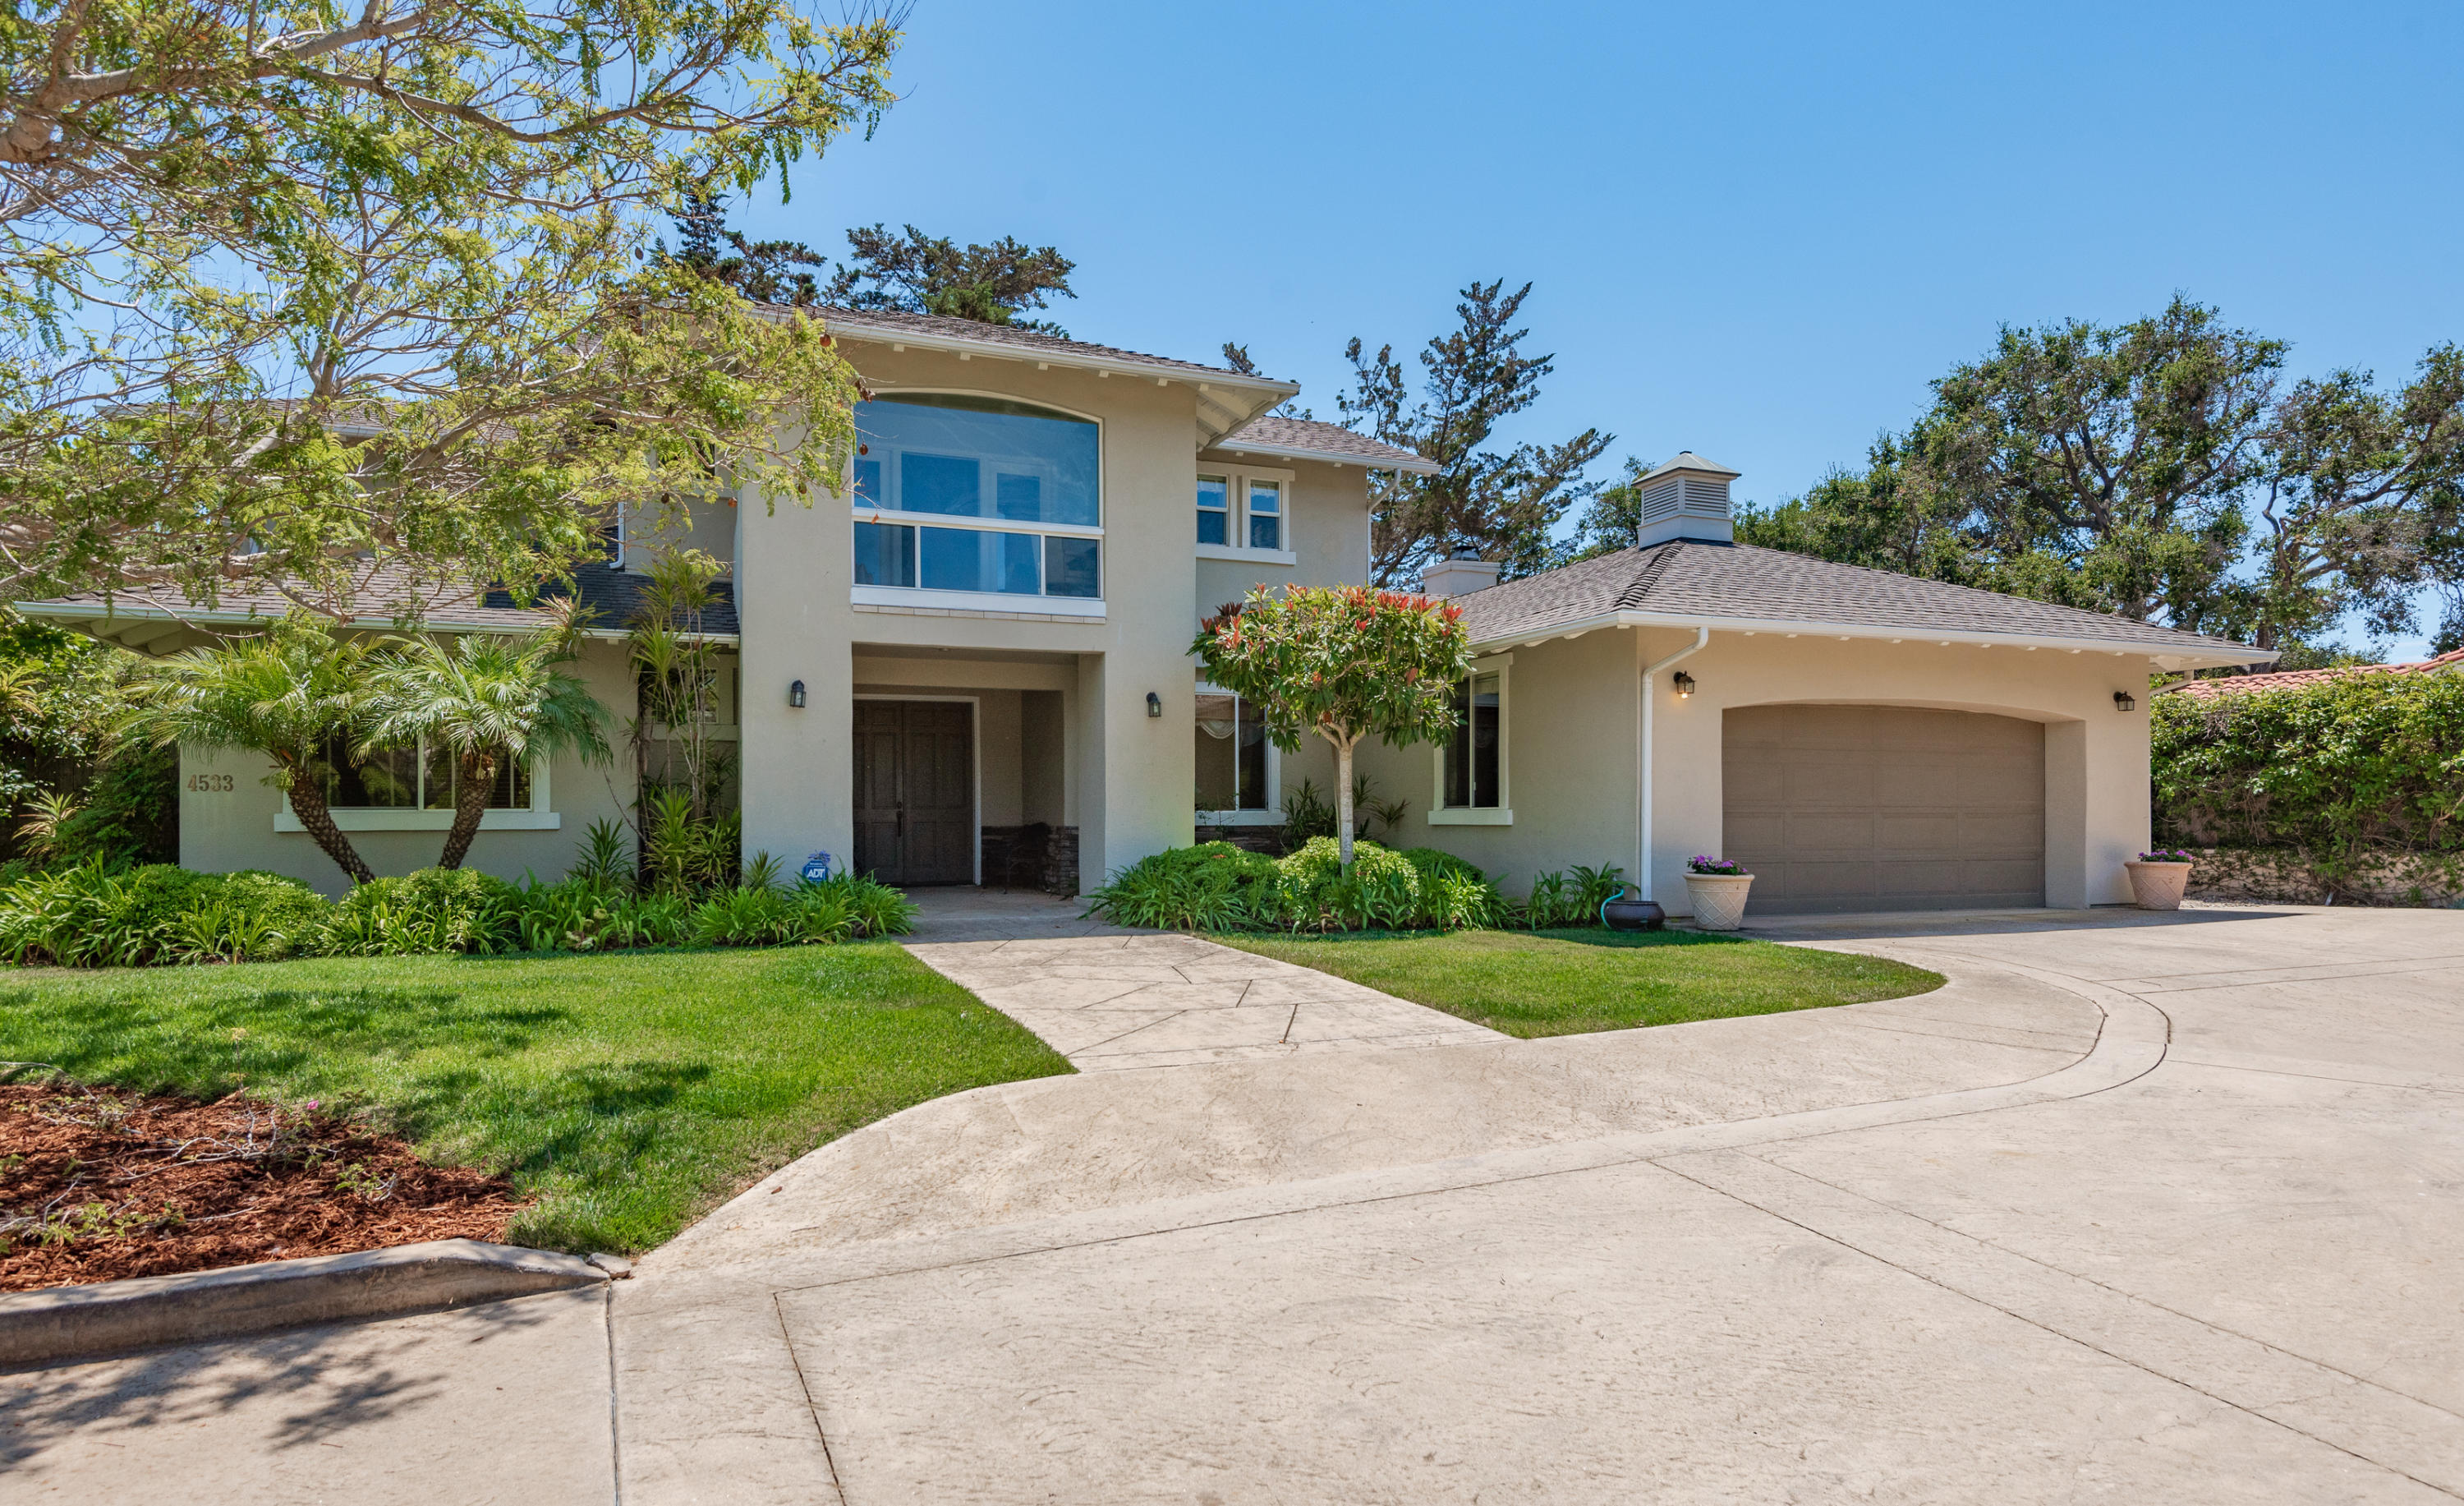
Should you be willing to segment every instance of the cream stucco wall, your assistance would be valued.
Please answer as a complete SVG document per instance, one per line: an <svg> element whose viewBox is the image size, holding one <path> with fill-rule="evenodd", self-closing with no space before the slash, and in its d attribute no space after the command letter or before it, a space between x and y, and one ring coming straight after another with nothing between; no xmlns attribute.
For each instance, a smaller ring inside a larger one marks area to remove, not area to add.
<svg viewBox="0 0 2464 1506"><path fill-rule="evenodd" d="M1690 698L1674 695L1671 671L1655 676L1651 876L1654 896L1674 914L1688 914L1682 870L1687 854L1722 851L1722 716L1729 708L1779 703L1878 704L1985 712L2036 721L2047 727L2046 901L2057 908L2127 901L2123 863L2149 841L2149 764L2145 656L1994 647L1714 631L1705 647L1678 665L1696 681ZM1512 826L1431 826L1422 803L1397 840L1440 847L1480 864L1519 893L1535 872L1612 861L1637 874L1636 805L1639 670L1690 642L1687 631L1607 630L1513 651L1507 688L1507 759ZM1363 757L1363 766L1417 786L1417 802L1432 798L1435 756L1425 747L1401 753L1377 747ZM2118 689L2137 697L2138 710L2118 713L2111 698Z"/></svg>
<svg viewBox="0 0 2464 1506"><path fill-rule="evenodd" d="M351 887L341 870L304 833L275 830L283 797L263 781L274 765L259 755L184 749L181 756L180 858L182 866L206 873L260 868L298 878L331 896ZM622 748L622 723L633 714L634 693L621 644L593 641L571 668L611 712L607 734L615 755L604 764L563 754L549 763L547 788L557 825L551 830L481 830L465 865L513 881L533 874L545 880L563 876L594 819L626 820L634 786L631 763ZM356 850L379 875L399 875L436 864L446 833L441 827L433 830L347 832ZM211 777L230 776L227 791Z"/></svg>
<svg viewBox="0 0 2464 1506"><path fill-rule="evenodd" d="M1105 618L1101 620L1036 620L1034 599L990 599L982 612L885 610L851 604L850 507L825 494L811 505L741 499L737 584L743 645L745 749L743 809L746 846L798 858L812 850L852 851L851 708L860 659L1027 660L1049 666L1051 683L1028 684L968 667L954 683L1060 695L1067 752L1062 804L1079 831L1082 883L1155 851L1191 840L1190 763L1194 689L1186 649L1197 588L1193 542L1195 393L1189 387L1012 362L848 342L844 347L874 391L972 392L1037 403L1096 419L1102 426ZM787 687L802 678L808 692L804 709L788 706ZM1163 717L1147 716L1148 694L1160 698Z"/></svg>

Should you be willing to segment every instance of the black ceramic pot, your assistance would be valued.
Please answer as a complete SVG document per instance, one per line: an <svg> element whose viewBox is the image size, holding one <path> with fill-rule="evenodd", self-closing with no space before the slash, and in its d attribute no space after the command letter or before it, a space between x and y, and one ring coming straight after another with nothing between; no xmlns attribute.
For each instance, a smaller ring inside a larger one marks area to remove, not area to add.
<svg viewBox="0 0 2464 1506"><path fill-rule="evenodd" d="M1656 931L1663 928L1665 917L1661 908L1656 901L1621 896L1604 902L1601 913L1602 920L1610 929L1623 931Z"/></svg>

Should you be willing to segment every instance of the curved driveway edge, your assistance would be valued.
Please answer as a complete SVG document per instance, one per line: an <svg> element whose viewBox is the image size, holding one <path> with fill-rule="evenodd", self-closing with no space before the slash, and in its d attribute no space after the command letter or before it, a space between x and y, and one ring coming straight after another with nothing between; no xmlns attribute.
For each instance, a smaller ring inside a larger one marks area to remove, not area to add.
<svg viewBox="0 0 2464 1506"><path fill-rule="evenodd" d="M33 1366L157 1346L261 1333L282 1328L400 1316L604 1283L610 1273L577 1256L455 1238L346 1253L0 1295L0 1367Z"/></svg>

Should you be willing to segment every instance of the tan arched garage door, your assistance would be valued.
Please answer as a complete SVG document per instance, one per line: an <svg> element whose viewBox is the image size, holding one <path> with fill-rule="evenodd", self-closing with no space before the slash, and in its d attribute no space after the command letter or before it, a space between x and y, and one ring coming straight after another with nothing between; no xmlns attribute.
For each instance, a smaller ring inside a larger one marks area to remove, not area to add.
<svg viewBox="0 0 2464 1506"><path fill-rule="evenodd" d="M1765 915L2034 906L2044 903L2044 737L2039 723L1985 714L1875 706L1781 705L1727 710L1724 721L1724 852L1757 875L1749 908Z"/></svg>

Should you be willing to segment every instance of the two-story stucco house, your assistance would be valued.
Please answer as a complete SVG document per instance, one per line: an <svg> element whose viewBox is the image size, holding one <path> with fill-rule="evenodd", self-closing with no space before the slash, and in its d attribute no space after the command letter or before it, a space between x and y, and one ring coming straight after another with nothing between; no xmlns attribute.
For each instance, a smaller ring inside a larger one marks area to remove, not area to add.
<svg viewBox="0 0 2464 1506"><path fill-rule="evenodd" d="M1421 459L1333 426L1271 416L1294 384L961 320L831 311L827 326L865 382L857 451L842 492L766 507L756 498L698 504L681 528L640 520L577 585L600 622L580 670L621 720L634 714L622 626L652 553L687 542L730 565L701 630L734 655L715 737L735 746L746 848L793 860L825 851L898 884L970 883L1009 863L1022 829L1051 837L1036 860L1066 889L1217 827L1276 824L1284 794L1307 778L1331 794L1332 764L1322 743L1278 754L1251 710L1199 683L1186 651L1199 617L1259 584L1359 582L1369 573L1370 474L1428 469ZM1684 855L1726 852L1764 874L1762 910L2103 903L2127 897L2119 864L2147 840L2148 671L2262 660L2265 653L2157 627L1730 544L1727 471L1688 454L1650 476L1637 548L1500 587L1494 565L1447 561L1426 584L1463 606L1480 660L1460 697L1464 725L1446 746L1366 750L1361 767L1409 808L1395 840L1459 851L1517 891L1534 871L1617 862L1682 914ZM248 758L188 753L183 763L182 860L196 869L268 868L336 889L341 882ZM561 874L588 824L630 808L632 769L560 759L502 782L471 861L506 875ZM443 769L404 749L401 779L337 778L337 818L381 873L432 863L451 805ZM217 611L127 598L35 603L25 609L153 653L279 612L275 599L228 601ZM535 620L499 595L429 601L426 620L437 631L521 631ZM395 611L371 601L371 631Z"/></svg>

